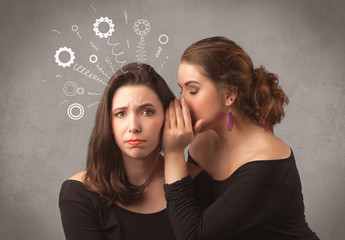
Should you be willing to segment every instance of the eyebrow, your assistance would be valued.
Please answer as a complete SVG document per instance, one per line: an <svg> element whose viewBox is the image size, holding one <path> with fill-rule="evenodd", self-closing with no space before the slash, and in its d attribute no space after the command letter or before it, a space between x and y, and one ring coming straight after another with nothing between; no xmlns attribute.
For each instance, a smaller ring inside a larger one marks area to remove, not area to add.
<svg viewBox="0 0 345 240"><path fill-rule="evenodd" d="M147 103L145 104L143 104L138 107L138 109L144 109L149 107L156 108L153 104ZM124 107L118 107L113 109L112 111L114 112L122 110L125 110L129 107L125 106L122 106Z"/></svg>

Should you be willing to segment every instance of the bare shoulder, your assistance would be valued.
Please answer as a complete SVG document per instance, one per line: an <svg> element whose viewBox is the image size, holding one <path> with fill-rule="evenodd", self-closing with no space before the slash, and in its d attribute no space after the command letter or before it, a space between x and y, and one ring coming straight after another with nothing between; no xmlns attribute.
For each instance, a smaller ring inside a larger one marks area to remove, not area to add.
<svg viewBox="0 0 345 240"><path fill-rule="evenodd" d="M211 153L212 155L212 151L214 148L214 144L217 136L215 132L212 130L208 130L208 131L197 134L195 138L191 144L190 143L189 150L190 154L194 159L199 161L206 157L207 158Z"/></svg>
<svg viewBox="0 0 345 240"><path fill-rule="evenodd" d="M84 174L85 176L85 171L81 171L83 172L80 172L74 175L67 179L70 180L74 180L78 181L83 182Z"/></svg>
<svg viewBox="0 0 345 240"><path fill-rule="evenodd" d="M203 170L201 168L193 164L191 164L187 163L187 166L189 174L193 180L199 173Z"/></svg>
<svg viewBox="0 0 345 240"><path fill-rule="evenodd" d="M264 160L274 160L283 159L287 158L291 156L291 149L288 144L287 144L283 141L274 135L270 136L272 137L267 138L263 147L255 155L256 160L257 159Z"/></svg>

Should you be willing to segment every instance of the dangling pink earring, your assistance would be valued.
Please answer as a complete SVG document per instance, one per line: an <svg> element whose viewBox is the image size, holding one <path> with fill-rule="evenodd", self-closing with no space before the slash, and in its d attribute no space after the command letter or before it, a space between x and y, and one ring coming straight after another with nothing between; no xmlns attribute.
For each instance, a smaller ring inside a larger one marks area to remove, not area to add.
<svg viewBox="0 0 345 240"><path fill-rule="evenodd" d="M227 127L229 132L232 130L233 126L233 116L231 112L230 113L230 109L227 113Z"/></svg>

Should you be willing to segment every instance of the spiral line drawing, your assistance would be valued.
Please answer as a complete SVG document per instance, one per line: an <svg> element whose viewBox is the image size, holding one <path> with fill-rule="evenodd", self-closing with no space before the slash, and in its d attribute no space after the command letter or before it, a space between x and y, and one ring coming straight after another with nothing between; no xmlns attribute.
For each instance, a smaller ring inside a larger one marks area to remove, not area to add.
<svg viewBox="0 0 345 240"><path fill-rule="evenodd" d="M138 53L136 56L138 62L138 66L140 67L144 64L143 63L146 59L145 40L144 42L145 38L143 37L141 37L138 43L137 49L139 50L135 51Z"/></svg>
<svg viewBox="0 0 345 240"><path fill-rule="evenodd" d="M158 58L158 55L159 57L161 50L162 52L162 48L160 47L159 46L156 54L156 58Z"/></svg>

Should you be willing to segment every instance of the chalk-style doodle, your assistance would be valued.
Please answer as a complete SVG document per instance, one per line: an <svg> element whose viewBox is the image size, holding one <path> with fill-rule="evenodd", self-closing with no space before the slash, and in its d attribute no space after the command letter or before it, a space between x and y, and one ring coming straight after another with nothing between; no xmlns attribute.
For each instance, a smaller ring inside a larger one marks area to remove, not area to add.
<svg viewBox="0 0 345 240"><path fill-rule="evenodd" d="M82 105L78 103L74 103L72 104L68 107L67 112L68 116L73 120L78 120L82 118L84 114L84 109ZM76 108L79 109L79 114L75 115L72 111Z"/></svg>
<svg viewBox="0 0 345 240"><path fill-rule="evenodd" d="M59 75L56 75L56 78L61 78L63 76Z"/></svg>
<svg viewBox="0 0 345 240"><path fill-rule="evenodd" d="M73 25L71 28L73 32L76 32L80 39L82 39L78 31L78 26L77 25Z"/></svg>
<svg viewBox="0 0 345 240"><path fill-rule="evenodd" d="M158 68L158 72L159 74L161 69L162 70L164 65L166 62L165 60L161 65L159 69ZM167 59L170 57L166 56L166 60Z"/></svg>
<svg viewBox="0 0 345 240"><path fill-rule="evenodd" d="M143 36L148 34L150 29L150 23L147 22L149 21L142 19L138 19L135 23L133 27L134 27L134 31L138 34L137 35Z"/></svg>
<svg viewBox="0 0 345 240"><path fill-rule="evenodd" d="M159 57L161 50L162 52L162 48L160 47L159 46L156 54L156 58L158 58L158 55Z"/></svg>
<svg viewBox="0 0 345 240"><path fill-rule="evenodd" d="M99 71L105 76L109 79L110 79L110 78L99 65L99 64L98 62L96 66Z"/></svg>
<svg viewBox="0 0 345 240"><path fill-rule="evenodd" d="M75 95L78 87L77 88L77 84L73 82L66 82L63 87L63 91L65 94L65 95L70 97Z"/></svg>
<svg viewBox="0 0 345 240"><path fill-rule="evenodd" d="M86 108L90 108L95 106L101 102L95 102L86 106L88 107Z"/></svg>
<svg viewBox="0 0 345 240"><path fill-rule="evenodd" d="M97 36L99 36L101 38L107 38L112 35L112 34L115 30L114 29L115 25L113 24L112 20L107 17L101 17L98 19L96 19L96 22L92 25L94 26L93 30ZM101 23L107 23L109 27L108 31L105 33L100 32L99 29L99 24Z"/></svg>
<svg viewBox="0 0 345 240"><path fill-rule="evenodd" d="M98 59L96 55L90 55L89 60L91 63L96 63Z"/></svg>
<svg viewBox="0 0 345 240"><path fill-rule="evenodd" d="M69 101L70 100L66 100L62 102L58 105L60 105L64 104L64 103Z"/></svg>
<svg viewBox="0 0 345 240"><path fill-rule="evenodd" d="M76 89L76 93L80 95L82 95L86 92L85 91L83 87L79 87Z"/></svg>
<svg viewBox="0 0 345 240"><path fill-rule="evenodd" d="M112 62L111 61L107 56L105 59L105 61L109 66L111 68L111 72L114 73L115 73L115 69Z"/></svg>
<svg viewBox="0 0 345 240"><path fill-rule="evenodd" d="M127 46L129 48L130 48L129 39L126 40Z"/></svg>
<svg viewBox="0 0 345 240"><path fill-rule="evenodd" d="M92 72L81 65L79 65L79 67L77 62L73 67L73 70L78 72L83 75L102 84L108 86L108 84L106 83L100 78L96 75L92 73Z"/></svg>
<svg viewBox="0 0 345 240"><path fill-rule="evenodd" d="M98 47L97 47L93 41L90 41L90 45L97 51L99 51Z"/></svg>
<svg viewBox="0 0 345 240"><path fill-rule="evenodd" d="M137 51L136 51L138 54L136 56L138 62L138 66L140 67L146 59L146 55L145 52L146 54L145 46L144 37L141 37L138 44L137 49Z"/></svg>
<svg viewBox="0 0 345 240"><path fill-rule="evenodd" d="M95 95L99 96L103 94L99 93L93 93L87 92L89 96L90 95Z"/></svg>
<svg viewBox="0 0 345 240"><path fill-rule="evenodd" d="M164 44L168 43L169 39L167 35L165 34L161 34L159 37L159 41L162 45L166 45Z"/></svg>
<svg viewBox="0 0 345 240"><path fill-rule="evenodd" d="M115 47L121 43L116 43L114 44L110 43L110 37L107 42L108 45L111 46L112 46L112 54L115 58L115 61L120 64L121 64L121 67L120 68L123 73L127 73L128 72L123 72L122 68L123 66L126 62L124 59L124 61L120 61L117 59L119 55L120 56L124 54L124 52L116 53L114 51Z"/></svg>
<svg viewBox="0 0 345 240"><path fill-rule="evenodd" d="M128 24L128 16L126 11L123 12L124 15L126 24Z"/></svg>
<svg viewBox="0 0 345 240"><path fill-rule="evenodd" d="M62 35L62 33L54 29L52 29L52 31L57 33L61 35Z"/></svg>
<svg viewBox="0 0 345 240"><path fill-rule="evenodd" d="M96 11L95 7L91 4L90 3L91 8L94 10L95 13Z"/></svg>
<svg viewBox="0 0 345 240"><path fill-rule="evenodd" d="M71 49L71 48L64 47L60 47L56 52L55 56L55 60L58 65L64 68L69 66L74 63L75 57L74 53ZM59 57L62 52L66 52L69 53L70 57L69 61L65 62L65 63L61 61Z"/></svg>

